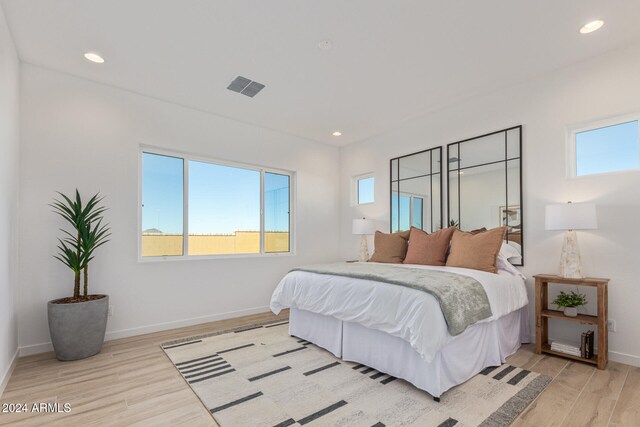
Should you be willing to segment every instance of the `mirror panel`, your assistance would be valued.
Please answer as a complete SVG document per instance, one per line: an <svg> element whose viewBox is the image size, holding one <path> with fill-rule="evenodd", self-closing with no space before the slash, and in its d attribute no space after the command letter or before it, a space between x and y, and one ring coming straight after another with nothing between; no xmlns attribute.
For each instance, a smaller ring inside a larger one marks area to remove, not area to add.
<svg viewBox="0 0 640 427"><path fill-rule="evenodd" d="M476 166L494 162L504 161L505 157L505 136L504 135L492 135L478 139L470 140L459 144L459 156L460 168L464 168Z"/></svg>
<svg viewBox="0 0 640 427"><path fill-rule="evenodd" d="M459 191L458 170L454 171L450 171L448 174L448 226L454 226L458 227L460 219L459 211Z"/></svg>
<svg viewBox="0 0 640 427"><path fill-rule="evenodd" d="M503 213L501 210L501 225L505 225L509 227L507 234L507 243L517 248L522 254L522 221L521 196L520 192L522 187L521 182L521 178L520 159L515 159L507 161L507 172L508 204Z"/></svg>
<svg viewBox="0 0 640 427"><path fill-rule="evenodd" d="M399 159L394 159L392 160L391 161L391 181L393 182L398 180L398 169Z"/></svg>
<svg viewBox="0 0 640 427"><path fill-rule="evenodd" d="M432 175L431 180L431 193L432 197L429 206L429 211L431 215L432 224L430 224L430 230L435 231L442 228L442 220L443 222L442 213L442 178L439 172Z"/></svg>
<svg viewBox="0 0 640 427"><path fill-rule="evenodd" d="M421 152L399 158L399 179L402 180L427 175L431 173L431 151L426 152Z"/></svg>
<svg viewBox="0 0 640 427"><path fill-rule="evenodd" d="M460 193L459 228L468 231L484 228L490 229L501 225L498 213L499 206L505 204L506 194L504 164L491 163L487 165L478 166L460 171Z"/></svg>
<svg viewBox="0 0 640 427"><path fill-rule="evenodd" d="M517 248L523 254L522 223L521 143L522 127L519 126L447 145L448 161L448 213L449 225L455 225L466 232L483 228L489 229L504 225L509 226L505 242ZM523 265L523 257L510 259L514 265Z"/></svg>
<svg viewBox="0 0 640 427"><path fill-rule="evenodd" d="M391 223L390 227L392 232L399 230L398 201L397 195L398 195L399 182L397 180L391 182L391 186L390 217L390 223Z"/></svg>
<svg viewBox="0 0 640 427"><path fill-rule="evenodd" d="M513 159L521 157L520 150L520 131L516 129L512 129L507 132L507 159Z"/></svg>
<svg viewBox="0 0 640 427"><path fill-rule="evenodd" d="M391 173L391 191L390 200L391 232L395 232L407 230L412 226L422 229L429 233L441 229L442 213L442 185L441 172L442 147L432 149L392 159L390 163Z"/></svg>

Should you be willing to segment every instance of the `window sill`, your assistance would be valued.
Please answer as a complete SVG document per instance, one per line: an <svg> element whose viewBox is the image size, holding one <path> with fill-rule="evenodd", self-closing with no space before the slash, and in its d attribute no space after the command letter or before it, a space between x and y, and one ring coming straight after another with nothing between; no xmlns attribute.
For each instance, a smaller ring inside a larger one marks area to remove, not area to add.
<svg viewBox="0 0 640 427"><path fill-rule="evenodd" d="M271 258L284 257L291 257L296 256L296 252L290 252L273 253L253 254L239 254L217 255L203 255L181 256L154 256L146 257L138 256L138 263L156 263L161 262L184 261L224 260L239 259Z"/></svg>

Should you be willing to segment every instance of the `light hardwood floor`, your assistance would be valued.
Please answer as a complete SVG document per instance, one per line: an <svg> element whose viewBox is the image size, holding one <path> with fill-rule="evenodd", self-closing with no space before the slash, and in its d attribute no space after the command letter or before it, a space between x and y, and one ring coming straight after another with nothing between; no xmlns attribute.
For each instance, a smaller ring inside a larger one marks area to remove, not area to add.
<svg viewBox="0 0 640 427"><path fill-rule="evenodd" d="M24 413L0 414L0 425L74 426L130 425L216 426L213 419L161 350L160 344L167 341L287 317L287 312L277 316L265 313L106 342L100 354L84 360L72 362L58 362L51 353L20 358L4 393L0 399L0 403L69 402L72 409L70 413ZM607 370L600 371L591 366L554 357L533 354L533 346L527 344L507 360L510 364L552 376L553 380L545 390L521 415L512 426L519 427L566 426L640 426L640 369L610 361Z"/></svg>

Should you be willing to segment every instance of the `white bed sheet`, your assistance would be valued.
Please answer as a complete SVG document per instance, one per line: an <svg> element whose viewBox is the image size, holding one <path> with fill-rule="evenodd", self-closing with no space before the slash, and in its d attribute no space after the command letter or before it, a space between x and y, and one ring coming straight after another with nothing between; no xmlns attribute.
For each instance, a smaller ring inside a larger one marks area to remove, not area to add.
<svg viewBox="0 0 640 427"><path fill-rule="evenodd" d="M437 352L455 337L450 335L438 302L433 296L425 292L405 287L375 281L297 271L286 274L273 293L270 306L272 311L277 314L284 308L295 308L332 317L347 322L354 322L371 329L384 332L408 342L424 361L432 362ZM476 279L486 290L493 316L477 323L493 321L525 306L528 302L523 276L501 271L497 274L461 268L414 265L392 264L398 268L415 268L439 270L462 274Z"/></svg>

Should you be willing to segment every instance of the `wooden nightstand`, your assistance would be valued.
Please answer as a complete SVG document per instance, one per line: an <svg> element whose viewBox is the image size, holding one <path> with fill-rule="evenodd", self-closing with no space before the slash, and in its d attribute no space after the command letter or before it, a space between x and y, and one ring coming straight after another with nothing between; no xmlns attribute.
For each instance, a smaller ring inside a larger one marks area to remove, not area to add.
<svg viewBox="0 0 640 427"><path fill-rule="evenodd" d="M609 279L599 278L591 278L573 279L552 275L534 275L535 280L536 302L536 354L545 353L597 365L598 369L605 369L608 359L608 285ZM596 325L598 352L592 359L588 359L558 352L552 351L548 342L548 318L567 320L587 324ZM562 311L548 309L548 283L582 286L597 287L597 316L580 314L576 317L566 317Z"/></svg>

